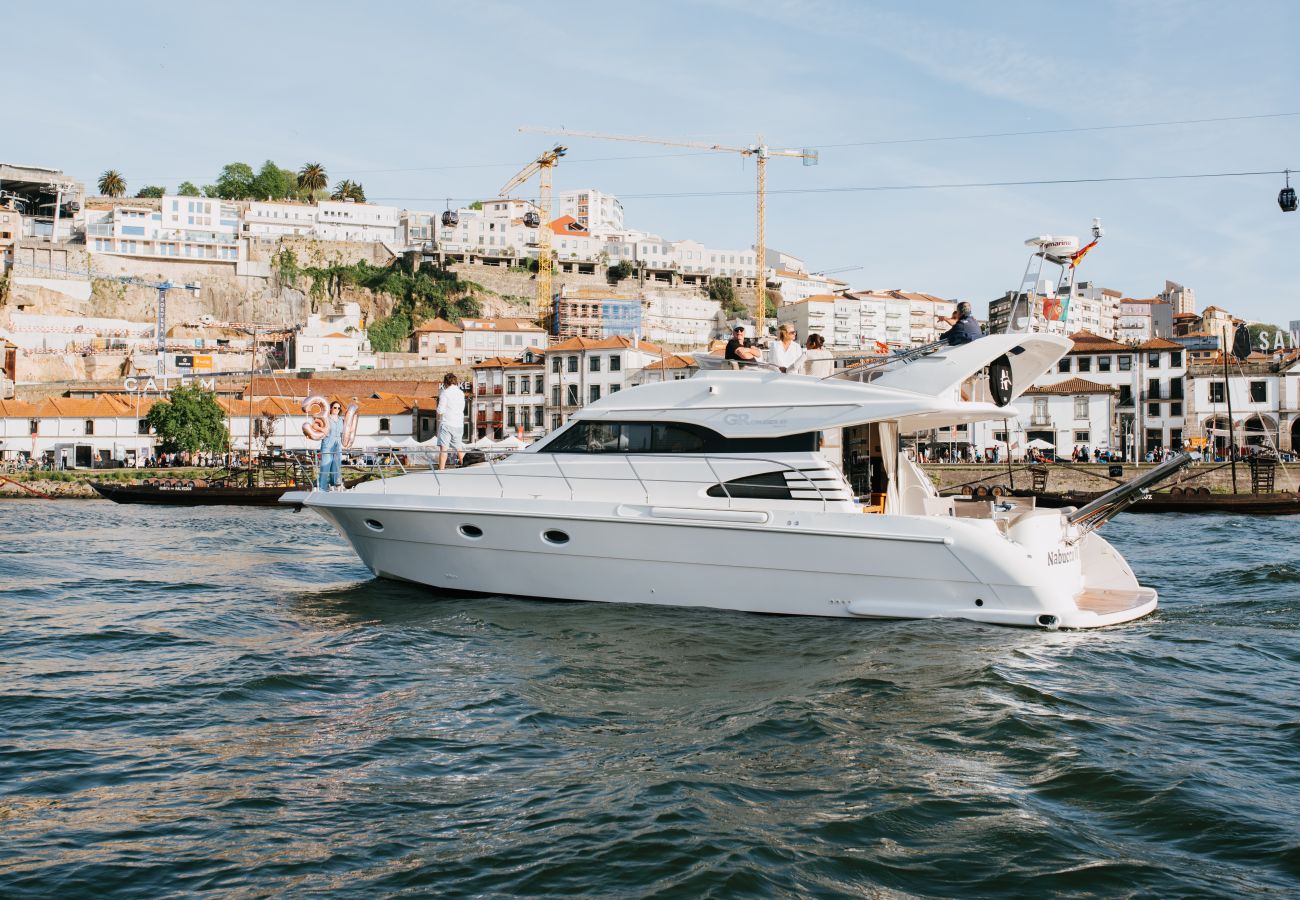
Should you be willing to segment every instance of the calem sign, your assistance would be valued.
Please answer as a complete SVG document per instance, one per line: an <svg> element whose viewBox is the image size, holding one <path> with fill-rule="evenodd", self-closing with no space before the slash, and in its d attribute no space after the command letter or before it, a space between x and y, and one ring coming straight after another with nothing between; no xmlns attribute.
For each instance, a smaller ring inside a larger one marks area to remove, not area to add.
<svg viewBox="0 0 1300 900"><path fill-rule="evenodd" d="M139 393L143 394L154 393L163 394L169 392L174 386L186 386L197 383L203 389L216 392L216 377L201 378L186 374L178 375L152 376L127 376L123 381L124 390L130 393Z"/></svg>
<svg viewBox="0 0 1300 900"><path fill-rule="evenodd" d="M1261 330L1258 335L1257 341L1260 351L1266 354L1280 350L1300 348L1300 330L1285 331L1280 328L1272 332L1265 330Z"/></svg>

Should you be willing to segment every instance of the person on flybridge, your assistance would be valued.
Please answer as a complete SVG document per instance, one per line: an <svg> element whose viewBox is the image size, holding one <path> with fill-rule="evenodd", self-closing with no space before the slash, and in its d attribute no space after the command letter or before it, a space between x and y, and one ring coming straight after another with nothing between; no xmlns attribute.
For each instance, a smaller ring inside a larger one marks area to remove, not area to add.
<svg viewBox="0 0 1300 900"><path fill-rule="evenodd" d="M950 316L937 316L938 321L945 322L951 326L948 331L941 335L939 339L951 345L955 346L971 342L983 336L979 321L973 314L970 303L962 300L957 305L955 312Z"/></svg>

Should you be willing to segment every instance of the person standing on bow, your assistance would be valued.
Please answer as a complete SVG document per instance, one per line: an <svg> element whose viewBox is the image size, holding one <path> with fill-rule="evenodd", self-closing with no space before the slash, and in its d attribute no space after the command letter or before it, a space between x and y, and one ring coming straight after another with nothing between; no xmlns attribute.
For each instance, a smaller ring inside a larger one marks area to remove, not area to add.
<svg viewBox="0 0 1300 900"><path fill-rule="evenodd" d="M438 400L437 409L438 426L437 431L437 442L439 449L438 470L445 469L449 449L455 452L455 464L459 465L462 459L464 447L462 438L466 401L455 374L449 372L444 376Z"/></svg>
<svg viewBox="0 0 1300 900"><path fill-rule="evenodd" d="M327 430L321 441L320 450L320 472L318 482L318 489L323 490L342 490L341 466L342 448L342 437L344 426L343 406L339 401L332 401L326 418Z"/></svg>
<svg viewBox="0 0 1300 900"><path fill-rule="evenodd" d="M795 339L795 331L794 326L788 323L784 323L779 326L777 339L770 347L768 353L768 362L780 369L783 373L789 371L802 372L802 362L805 352L803 347L799 345Z"/></svg>

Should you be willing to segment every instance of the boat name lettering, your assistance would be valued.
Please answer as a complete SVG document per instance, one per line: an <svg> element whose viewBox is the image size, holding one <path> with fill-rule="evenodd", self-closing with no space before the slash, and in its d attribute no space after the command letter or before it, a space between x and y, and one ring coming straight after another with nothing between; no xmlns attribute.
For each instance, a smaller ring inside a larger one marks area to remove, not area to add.
<svg viewBox="0 0 1300 900"><path fill-rule="evenodd" d="M1047 554L1048 565L1060 565L1070 563L1077 559L1077 551L1072 548L1059 551L1052 551Z"/></svg>
<svg viewBox="0 0 1300 900"><path fill-rule="evenodd" d="M768 418L770 419L752 419L748 413L732 413L723 417L724 423L728 425L761 425L782 426L787 423L787 419Z"/></svg>

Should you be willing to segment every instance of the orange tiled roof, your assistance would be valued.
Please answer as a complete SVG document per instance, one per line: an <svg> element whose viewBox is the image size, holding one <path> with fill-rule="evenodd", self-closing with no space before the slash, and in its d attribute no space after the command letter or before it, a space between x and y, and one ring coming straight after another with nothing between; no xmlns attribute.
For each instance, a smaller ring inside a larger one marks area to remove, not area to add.
<svg viewBox="0 0 1300 900"><path fill-rule="evenodd" d="M590 236L590 232L578 225L577 221L573 216L565 215L554 220L547 225L556 235L577 236ZM576 230L570 226L576 226Z"/></svg>
<svg viewBox="0 0 1300 900"><path fill-rule="evenodd" d="M634 348L634 340L623 336L616 336L605 339L594 339L578 337L570 338L562 342L550 345L549 351L617 350ZM663 349L654 344L643 340L635 348L648 353L662 356L668 355Z"/></svg>
<svg viewBox="0 0 1300 900"><path fill-rule="evenodd" d="M1053 385L1033 386L1026 390L1025 394L1058 394L1062 395L1106 393L1118 393L1118 388L1097 383L1076 377Z"/></svg>
<svg viewBox="0 0 1300 900"><path fill-rule="evenodd" d="M14 399L4 400L0 398L0 418L27 418L34 417L37 412L37 406L26 402Z"/></svg>
<svg viewBox="0 0 1300 900"><path fill-rule="evenodd" d="M1129 352L1133 349L1128 345L1100 336L1086 330L1083 330L1069 336L1074 343L1074 347L1069 352L1073 354L1107 352Z"/></svg>
<svg viewBox="0 0 1300 900"><path fill-rule="evenodd" d="M462 318L461 323L461 330L527 331L542 332L542 328L530 320L516 317L499 317L486 319L474 318Z"/></svg>
<svg viewBox="0 0 1300 900"><path fill-rule="evenodd" d="M436 332L463 333L463 328L448 321L440 317L436 317L423 323L414 330L415 334Z"/></svg>
<svg viewBox="0 0 1300 900"><path fill-rule="evenodd" d="M676 369L695 368L697 364L692 356L672 355L654 362L644 367L647 369Z"/></svg>
<svg viewBox="0 0 1300 900"><path fill-rule="evenodd" d="M244 390L245 403L249 392L254 396L304 398L310 394L337 395L348 397L371 397L381 393L420 397L436 397L441 385L441 378L425 380L369 379L345 379L315 376L308 378L301 378L291 375L280 377L260 376L254 376L250 387Z"/></svg>
<svg viewBox="0 0 1300 900"><path fill-rule="evenodd" d="M1137 346L1135 349L1142 350L1181 350L1185 349L1183 345L1178 343L1161 338L1154 338Z"/></svg>

